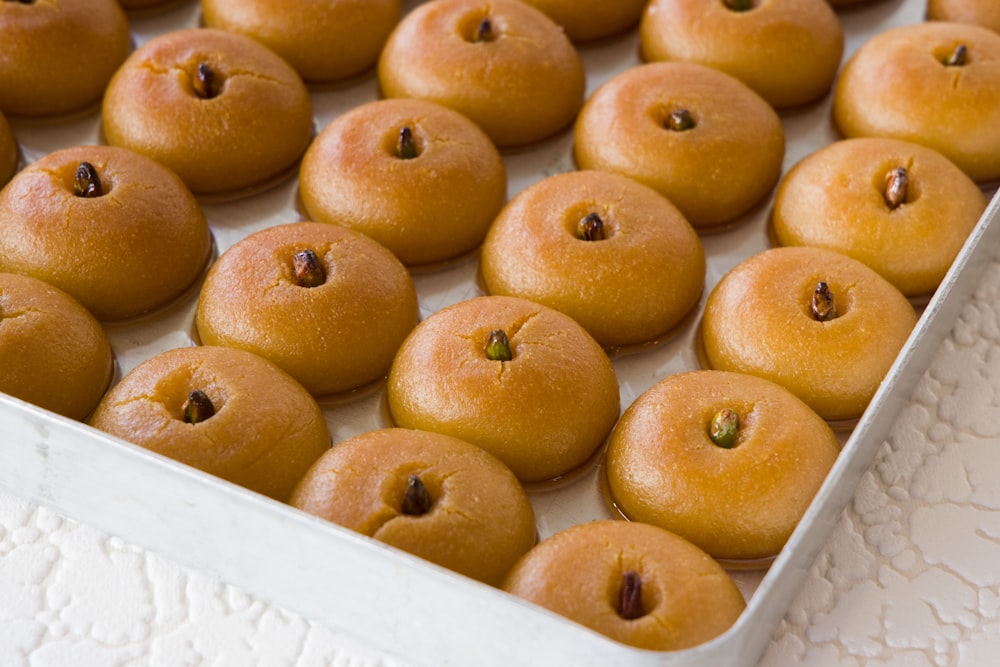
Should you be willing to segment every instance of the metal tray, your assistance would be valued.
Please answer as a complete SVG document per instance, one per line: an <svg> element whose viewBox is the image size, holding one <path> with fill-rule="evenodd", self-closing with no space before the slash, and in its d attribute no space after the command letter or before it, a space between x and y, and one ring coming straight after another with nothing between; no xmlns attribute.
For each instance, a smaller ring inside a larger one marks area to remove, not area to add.
<svg viewBox="0 0 1000 667"><path fill-rule="evenodd" d="M0 488L200 570L417 665L720 665L753 664L762 652L816 556L933 355L976 286L1000 239L1000 197L995 197L940 288L925 307L921 319L865 414L850 433L843 432L844 450L796 532L769 569L732 571L749 606L729 632L696 648L675 652L652 652L626 647L533 605L296 510L12 398L0 396ZM122 374L160 351L191 344L197 288L169 307L131 322L105 325ZM251 231L303 218L294 179L236 201L201 200L220 253ZM693 317L667 342L614 357L621 386L622 408L665 375L699 367L695 342L698 317ZM600 490L598 463L569 484L530 492L541 538L577 522L613 517ZM58 120L10 119L27 163L64 146L101 143L98 109ZM770 246L767 229L768 199L732 228L702 238L708 259L705 295L735 263ZM505 153L510 197L544 176L574 169L570 131L535 146ZM839 14L847 37L845 58L870 36L889 27L923 21L923 0L877 0ZM482 292L476 280L477 257L471 256L434 270L415 272L422 316ZM321 402L335 442L386 424L383 385ZM785 171L807 154L839 138L830 120L830 97L814 105L781 113L786 135ZM588 76L588 94L614 74L639 62L636 32L580 47ZM373 73L340 85L311 89L318 132L344 110L379 97ZM129 17L137 45L165 31L199 25L199 3L188 1L159 12Z"/></svg>

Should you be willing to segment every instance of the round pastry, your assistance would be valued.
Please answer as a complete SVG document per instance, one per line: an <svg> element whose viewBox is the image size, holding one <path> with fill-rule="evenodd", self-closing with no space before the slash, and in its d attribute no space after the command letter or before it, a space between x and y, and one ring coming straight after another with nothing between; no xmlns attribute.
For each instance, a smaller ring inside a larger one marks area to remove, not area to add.
<svg viewBox="0 0 1000 667"><path fill-rule="evenodd" d="M924 296L936 289L984 211L988 201L980 188L960 169L936 151L917 144L886 138L857 138L835 142L799 161L778 185L772 217L774 231L779 244L823 247L854 257L874 269L908 297Z"/></svg>
<svg viewBox="0 0 1000 667"><path fill-rule="evenodd" d="M768 379L788 389L828 421L845 421L859 418L900 351L918 318L911 303L890 283L860 261L820 247L785 247L768 249L738 264L721 279L707 299L702 323L701 340L708 368L747 373Z"/></svg>
<svg viewBox="0 0 1000 667"><path fill-rule="evenodd" d="M605 170L628 176L655 189L670 200L696 229L716 226L734 220L767 196L780 177L785 145L782 123L773 108L740 81L722 72L697 64L660 62L640 65L622 72L599 87L585 103L574 127L574 154L579 168Z"/></svg>
<svg viewBox="0 0 1000 667"><path fill-rule="evenodd" d="M202 287L196 314L197 332L203 344L242 348L266 358L294 377L315 395L348 391L386 375L398 347L418 322L416 290L408 272L389 251L358 231L318 222L299 222L267 228L247 236L228 249L211 267Z"/></svg>
<svg viewBox="0 0 1000 667"><path fill-rule="evenodd" d="M283 174L298 160L313 136L312 107L308 92L298 74L274 52L246 36L207 28L182 30L158 35L133 52L111 80L102 105L103 131L109 143L148 155L175 171L194 193L217 193L255 186Z"/></svg>
<svg viewBox="0 0 1000 667"><path fill-rule="evenodd" d="M847 137L882 136L911 141L935 149L956 164L975 181L987 181L1000 178L1000 34L981 26L941 22L928 22L889 29L866 41L845 65L835 87L833 117L841 132Z"/></svg>
<svg viewBox="0 0 1000 667"><path fill-rule="evenodd" d="M212 239L205 217L194 198L175 174L149 158L125 149L106 146L83 146L57 150L21 170L0 193L0 270L34 276L69 293L100 320L113 320L144 313L177 297L199 277L211 254Z"/></svg>
<svg viewBox="0 0 1000 667"><path fill-rule="evenodd" d="M716 68L741 80L774 107L783 108L812 102L827 94L839 67L844 48L844 34L836 14L825 0L653 0L646 6L640 25L640 41L642 56L649 61L675 61L696 63Z"/></svg>
<svg viewBox="0 0 1000 667"><path fill-rule="evenodd" d="M295 68L304 79L310 81L332 81L355 75L374 65L389 34L399 20L402 12L402 0L329 0L325 2L302 0L275 2L244 2L240 0L202 0L201 7L206 27L221 29L252 37L273 50Z"/></svg>
<svg viewBox="0 0 1000 667"><path fill-rule="evenodd" d="M602 346L613 347L652 341L676 325L697 305L702 293L705 275L705 255L698 236L676 208L654 190L625 177L606 172L578 171L547 177L524 190L505 207L492 226L482 249L481 266L483 281L491 294L522 297L561 311L580 323Z"/></svg>
<svg viewBox="0 0 1000 667"><path fill-rule="evenodd" d="M580 107L585 91L584 71L579 55L560 27L540 11L516 0L496 0L487 4L477 0L433 0L415 8L402 19L388 39L378 62L379 82L384 96L426 99L454 109L478 124L498 147L525 144L551 136L571 123Z"/></svg>
<svg viewBox="0 0 1000 667"><path fill-rule="evenodd" d="M238 349L200 346L173 349L159 354L138 365L108 391L88 421L91 426L162 455L280 501L286 501L307 470L330 447L330 434L323 414L312 396L290 376L259 356Z"/></svg>
<svg viewBox="0 0 1000 667"><path fill-rule="evenodd" d="M526 0L527 3L542 11L564 29L567 36L574 42L580 42L615 35L624 31L638 22L646 0L619 0L615 3L599 0Z"/></svg>
<svg viewBox="0 0 1000 667"><path fill-rule="evenodd" d="M3 114L0 112L0 189L8 182L16 171L19 162L20 154L17 142L9 124Z"/></svg>
<svg viewBox="0 0 1000 667"><path fill-rule="evenodd" d="M491 585L499 585L514 563L535 544L536 534L533 509L521 485L508 468L481 448L445 435L414 430L393 428L364 433L334 446L315 462L297 487L290 501L293 506L401 549L442 566Z"/></svg>
<svg viewBox="0 0 1000 667"><path fill-rule="evenodd" d="M577 524L552 535L538 544L517 563L504 582L503 590L539 605L624 644L659 651L679 650L703 643L725 632L737 619L745 607L744 599L732 579L716 561L685 539L655 526L631 522L605 520Z"/></svg>
<svg viewBox="0 0 1000 667"><path fill-rule="evenodd" d="M656 525L684 537L717 559L752 560L773 557L781 550L826 477L839 454L839 442L830 426L794 394L768 380L745 374L708 370L669 375L638 397L625 412L609 438L605 467L611 499L619 511L630 519Z"/></svg>
<svg viewBox="0 0 1000 667"><path fill-rule="evenodd" d="M558 478L582 466L602 443L619 415L619 392L616 375L607 355L579 324L560 312L516 297L486 296L463 301L438 311L419 324L404 342L393 363L388 381L388 404L392 419L398 426L444 433L482 447L507 464L521 481L534 482Z"/></svg>
<svg viewBox="0 0 1000 667"><path fill-rule="evenodd" d="M926 15L928 20L976 24L990 29L996 32L1000 32L1000 5L994 0L928 0Z"/></svg>
<svg viewBox="0 0 1000 667"><path fill-rule="evenodd" d="M112 75L126 58L132 46L128 22L123 10L115 0L61 0L57 2L23 0L0 2L0 42L3 46L3 55L0 59L0 111L10 115L46 115L70 112L99 101Z"/></svg>
<svg viewBox="0 0 1000 667"><path fill-rule="evenodd" d="M365 233L391 250L405 265L424 264L448 259L472 250L482 242L488 228L506 200L507 185L505 168L498 151L479 127L460 114L438 104L421 100L391 99L364 104L339 116L319 135L306 152L300 168L300 192L306 212L314 220L344 225Z"/></svg>
<svg viewBox="0 0 1000 667"><path fill-rule="evenodd" d="M91 314L66 293L40 280L3 272L0 276L0 364L4 370L0 377L0 391L72 419L83 420L95 407L110 383L114 367L113 353L104 331Z"/></svg>

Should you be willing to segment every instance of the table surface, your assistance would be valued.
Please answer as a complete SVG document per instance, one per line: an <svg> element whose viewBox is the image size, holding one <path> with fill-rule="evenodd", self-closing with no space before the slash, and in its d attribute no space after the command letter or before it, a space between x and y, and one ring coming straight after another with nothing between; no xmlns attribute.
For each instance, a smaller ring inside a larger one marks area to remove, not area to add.
<svg viewBox="0 0 1000 667"><path fill-rule="evenodd" d="M805 582L761 660L761 667L807 664L811 667L901 665L908 667L995 664L1000 641L1000 489L994 482L1000 449L1000 262L994 262L917 387ZM9 667L74 666L382 665L386 667L407 664L385 652L392 647L368 647L222 583L111 536L0 492L0 664Z"/></svg>

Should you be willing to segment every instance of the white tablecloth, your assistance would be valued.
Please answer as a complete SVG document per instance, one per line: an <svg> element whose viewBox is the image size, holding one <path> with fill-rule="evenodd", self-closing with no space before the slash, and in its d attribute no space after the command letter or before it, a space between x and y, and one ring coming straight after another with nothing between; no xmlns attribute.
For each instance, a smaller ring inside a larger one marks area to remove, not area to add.
<svg viewBox="0 0 1000 667"><path fill-rule="evenodd" d="M780 625L761 662L766 667L806 664L810 667L900 665L908 667L1000 664L1000 486L996 481L1000 451L1000 265L991 266L979 290L940 349L825 548L816 561L799 596ZM6 667L125 666L171 667L273 665L406 665L384 652L392 647L364 647L332 631L111 536L0 492L0 664Z"/></svg>

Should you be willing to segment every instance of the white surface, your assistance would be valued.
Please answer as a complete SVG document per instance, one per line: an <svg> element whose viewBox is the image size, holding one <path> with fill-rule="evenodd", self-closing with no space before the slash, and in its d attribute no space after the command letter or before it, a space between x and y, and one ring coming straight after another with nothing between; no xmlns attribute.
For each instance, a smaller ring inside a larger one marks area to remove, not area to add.
<svg viewBox="0 0 1000 667"><path fill-rule="evenodd" d="M905 665L909 667L995 664L1000 638L1000 489L994 481L1000 455L1000 265L993 263L974 301L967 307L935 359L816 563L764 656L762 666ZM7 667L171 665L406 665L377 647L362 646L317 625L115 538L0 492L0 664Z"/></svg>

